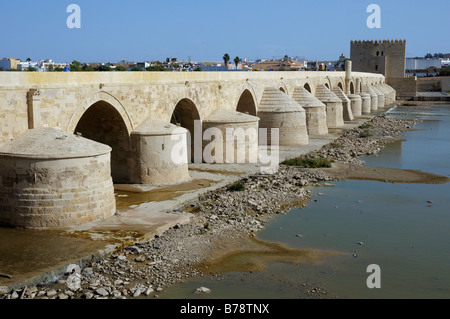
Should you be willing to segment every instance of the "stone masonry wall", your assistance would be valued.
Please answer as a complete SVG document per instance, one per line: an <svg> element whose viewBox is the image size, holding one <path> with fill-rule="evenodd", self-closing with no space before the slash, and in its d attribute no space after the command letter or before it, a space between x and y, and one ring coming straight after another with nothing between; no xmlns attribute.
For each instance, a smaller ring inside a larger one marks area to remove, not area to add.
<svg viewBox="0 0 450 319"><path fill-rule="evenodd" d="M112 216L115 212L115 204L114 191L110 171L109 154L84 158L49 160L12 158L8 156L0 156L0 224L9 226L28 227L61 227L80 224Z"/></svg>

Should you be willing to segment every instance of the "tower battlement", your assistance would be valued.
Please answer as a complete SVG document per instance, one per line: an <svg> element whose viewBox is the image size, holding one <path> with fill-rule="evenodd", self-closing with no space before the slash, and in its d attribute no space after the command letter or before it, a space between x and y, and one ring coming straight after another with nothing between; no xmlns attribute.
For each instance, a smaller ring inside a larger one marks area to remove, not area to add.
<svg viewBox="0 0 450 319"><path fill-rule="evenodd" d="M361 44L366 45L380 45L391 44L406 45L406 39L397 39L395 40L353 40L351 41L351 45L357 45Z"/></svg>

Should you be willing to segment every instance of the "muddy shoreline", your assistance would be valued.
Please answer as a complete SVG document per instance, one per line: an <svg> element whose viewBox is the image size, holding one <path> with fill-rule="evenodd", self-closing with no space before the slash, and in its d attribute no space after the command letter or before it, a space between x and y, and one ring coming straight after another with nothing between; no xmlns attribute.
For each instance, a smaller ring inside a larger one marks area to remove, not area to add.
<svg viewBox="0 0 450 319"><path fill-rule="evenodd" d="M124 248L105 258L93 260L78 273L67 274L56 283L27 287L3 294L0 290L0 298L11 299L23 298L28 299L93 299L157 297L169 286L193 276L220 275L231 270L248 271L260 271L269 262L275 260L298 263L317 263L324 258L337 254L333 252L289 248L279 244L266 242L257 239L255 234L264 227L266 221L276 215L285 213L295 207L303 207L310 199L310 192L303 187L309 184L346 179L366 179L397 183L445 183L449 181L448 177L416 171L366 167L359 157L369 155L375 155L388 143L398 140L420 120L416 118L400 119L389 119L383 113L361 126L348 131L334 141L309 155L313 157L325 157L333 163L331 168L308 169L281 165L277 173L271 175L257 174L241 180L243 191L233 191L225 187L200 195L196 201L169 213L184 214L189 213L193 215L187 223L175 226L151 239ZM298 282L299 294L304 298L337 298L324 289ZM224 260L239 254L258 254L263 257L252 264L241 265L237 263L225 265ZM427 109L422 103L416 106L399 106ZM73 284L75 276L79 281Z"/></svg>

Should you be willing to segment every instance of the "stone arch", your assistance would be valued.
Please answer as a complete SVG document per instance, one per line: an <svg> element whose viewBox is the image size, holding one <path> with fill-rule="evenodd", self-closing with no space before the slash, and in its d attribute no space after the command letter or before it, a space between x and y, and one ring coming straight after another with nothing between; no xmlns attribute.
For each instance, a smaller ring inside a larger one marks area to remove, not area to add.
<svg viewBox="0 0 450 319"><path fill-rule="evenodd" d="M289 95L289 91L287 85L284 81L281 80L279 84L279 88L281 92L282 91L284 93Z"/></svg>
<svg viewBox="0 0 450 319"><path fill-rule="evenodd" d="M308 91L311 93L313 93L311 87L309 83L305 83L303 87Z"/></svg>
<svg viewBox="0 0 450 319"><path fill-rule="evenodd" d="M338 82L337 87L338 87L342 90L344 91L344 88L342 82Z"/></svg>
<svg viewBox="0 0 450 319"><path fill-rule="evenodd" d="M350 94L355 94L355 89L353 81L351 81L350 84Z"/></svg>
<svg viewBox="0 0 450 319"><path fill-rule="evenodd" d="M335 85L333 85L333 80L328 76L326 76L325 81L323 84L328 88L331 90L333 88L334 88Z"/></svg>
<svg viewBox="0 0 450 319"><path fill-rule="evenodd" d="M241 94L239 100L237 104L236 111L249 114L255 116L257 115L257 110L256 101L253 94L251 93L249 89L244 89L244 90Z"/></svg>
<svg viewBox="0 0 450 319"><path fill-rule="evenodd" d="M183 98L178 101L173 110L170 121L172 124L179 125L185 128L189 131L190 137L187 142L189 147L190 145L191 155L191 159L194 159L194 139L195 134L202 134L200 125L200 131L198 132L194 131L196 121L201 124L201 119L199 111L195 103L191 99L187 98Z"/></svg>
<svg viewBox="0 0 450 319"><path fill-rule="evenodd" d="M104 144L108 145L112 148L111 157L111 175L115 183L125 183L130 182L129 165L131 158L131 147L130 132L124 119L122 114L118 110L118 109L108 102L104 100L98 100L88 107L75 124L77 124L71 132L80 134L85 138Z"/></svg>
<svg viewBox="0 0 450 319"><path fill-rule="evenodd" d="M80 102L72 115L66 128L66 132L73 132L76 126L83 115L87 109L95 103L99 101L104 101L116 109L116 110L121 116L126 126L129 134L134 128L131 119L126 109L119 100L112 95L106 92L100 91L85 99Z"/></svg>

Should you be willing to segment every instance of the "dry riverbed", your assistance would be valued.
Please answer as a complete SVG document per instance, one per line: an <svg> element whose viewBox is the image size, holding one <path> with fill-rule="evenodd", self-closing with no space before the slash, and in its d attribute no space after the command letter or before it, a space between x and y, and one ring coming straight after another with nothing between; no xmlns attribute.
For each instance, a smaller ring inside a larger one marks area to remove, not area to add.
<svg viewBox="0 0 450 319"><path fill-rule="evenodd" d="M93 260L83 268L67 274L56 283L27 287L9 292L0 290L0 298L13 299L23 298L44 299L76 299L135 298L145 296L157 297L169 286L193 276L220 275L229 270L248 271L260 271L270 262L276 260L288 260L295 263L315 262L337 253L302 249L294 249L278 244L261 241L255 236L269 218L288 211L294 207L300 207L310 200L310 193L303 186L328 181L350 178L366 178L394 182L447 182L448 178L420 172L368 168L357 157L377 154L385 144L400 138L406 130L412 130L418 119L389 119L382 114L362 126L346 132L339 138L308 156L328 158L334 166L324 169L320 168L310 169L281 165L277 173L271 175L257 174L244 179L231 187L225 187L206 193L185 207L171 212L179 214L192 213L193 215L186 224L178 225L150 239L125 248L105 258ZM333 298L324 288L298 283L303 298ZM224 263L230 255L259 253L262 258L253 264L242 265ZM204 289L200 293L209 291Z"/></svg>

